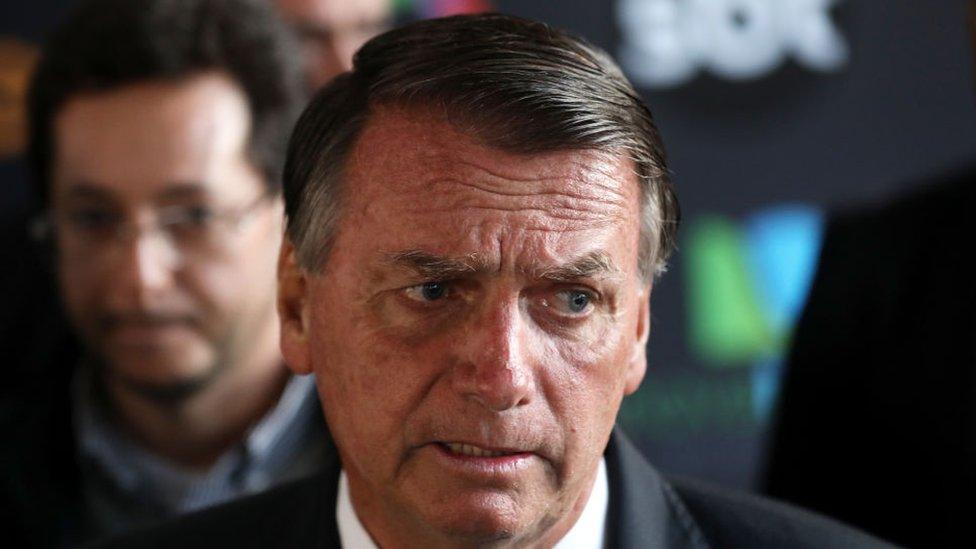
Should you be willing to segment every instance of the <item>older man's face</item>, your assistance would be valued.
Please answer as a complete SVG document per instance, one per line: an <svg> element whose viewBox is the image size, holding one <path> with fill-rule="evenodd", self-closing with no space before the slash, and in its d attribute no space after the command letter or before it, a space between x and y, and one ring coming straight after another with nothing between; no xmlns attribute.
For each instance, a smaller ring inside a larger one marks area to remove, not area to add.
<svg viewBox="0 0 976 549"><path fill-rule="evenodd" d="M585 504L623 396L635 390L643 376L649 288L638 275L639 192L629 161L584 150L521 157L481 146L430 114L386 110L374 114L350 155L344 180L345 200L333 251L321 273L305 275L294 265L293 251L286 245L279 274L285 358L297 372L314 371L359 517L379 543L427 542L554 541L568 530Z"/></svg>

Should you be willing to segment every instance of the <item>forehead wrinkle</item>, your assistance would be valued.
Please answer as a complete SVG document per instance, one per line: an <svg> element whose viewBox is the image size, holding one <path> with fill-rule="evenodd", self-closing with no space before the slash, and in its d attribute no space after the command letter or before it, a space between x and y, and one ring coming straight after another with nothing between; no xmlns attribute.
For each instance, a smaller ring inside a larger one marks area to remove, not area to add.
<svg viewBox="0 0 976 549"><path fill-rule="evenodd" d="M399 193L421 192L450 201L446 196L468 189L490 194L500 199L529 197L560 196L566 201L575 200L616 206L629 211L637 189L632 168L632 162L626 154L590 149L575 149L527 154L521 154L490 146L470 135L461 132L448 122L427 116L418 117L416 112L394 107L380 107L371 116L353 151L353 165L362 166L365 181L384 180L383 186L371 186L370 195L377 195L383 190ZM395 174L415 173L418 162L425 167L419 177L399 177Z"/></svg>
<svg viewBox="0 0 976 549"><path fill-rule="evenodd" d="M557 221L578 222L582 221L591 224L604 224L626 216L628 208L625 197L620 193L588 196L560 190L542 190L513 191L503 188L490 186L451 176L427 180L425 192L438 198L434 200L418 201L397 201L395 205L405 211L427 217L433 212L458 213L466 210L472 212L480 211L510 213L524 212L531 215L526 220L546 218Z"/></svg>
<svg viewBox="0 0 976 549"><path fill-rule="evenodd" d="M618 162L608 155L597 151L561 151L534 156L510 155L497 151L506 156L495 166L485 162L475 162L463 157L454 156L443 160L456 166L451 170L458 175L452 182L498 195L515 197L539 195L551 195L580 200L607 200L606 192L621 200L625 199ZM526 190L516 187L507 190L501 186L512 183L524 183ZM521 166L519 170L505 170L509 165L500 163L508 160L511 165ZM553 161L554 156L568 157L558 162ZM497 181L503 185L492 185Z"/></svg>
<svg viewBox="0 0 976 549"><path fill-rule="evenodd" d="M594 211L588 208L576 208L568 206L559 208L525 205L486 205L462 203L443 208L428 208L422 211L428 212L435 211L459 212L467 210L472 211L492 211L510 213L517 213L522 212L526 213L535 212L538 216L553 220L572 222L586 221L592 224L588 228L605 225L611 222L612 217L609 212L601 211ZM537 230L553 230L552 226L543 225L538 226ZM524 228L531 229L531 225Z"/></svg>

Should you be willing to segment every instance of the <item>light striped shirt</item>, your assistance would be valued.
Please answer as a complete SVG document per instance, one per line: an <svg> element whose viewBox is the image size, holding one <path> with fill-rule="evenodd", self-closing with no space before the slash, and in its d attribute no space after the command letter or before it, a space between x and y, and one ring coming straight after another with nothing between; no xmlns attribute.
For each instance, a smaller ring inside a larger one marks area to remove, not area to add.
<svg viewBox="0 0 976 549"><path fill-rule="evenodd" d="M243 440L225 453L206 471L188 471L142 447L120 430L106 416L106 411L94 395L94 386L88 368L80 368L73 389L74 425L81 466L83 499L85 503L85 529L95 536L110 535L175 515L196 510L260 491L284 481L306 476L318 470L325 452L331 448L311 376L293 377L287 384L277 405L254 426Z"/></svg>

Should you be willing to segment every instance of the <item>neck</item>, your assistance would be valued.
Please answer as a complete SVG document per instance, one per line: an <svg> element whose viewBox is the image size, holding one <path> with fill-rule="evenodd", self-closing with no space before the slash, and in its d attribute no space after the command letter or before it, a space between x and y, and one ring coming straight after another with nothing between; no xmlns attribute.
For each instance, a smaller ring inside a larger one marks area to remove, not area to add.
<svg viewBox="0 0 976 549"><path fill-rule="evenodd" d="M161 402L110 376L104 377L104 387L113 420L149 451L187 469L202 470L211 466L228 450L243 439L251 428L275 406L290 376L275 348L272 353L262 353L260 358L231 365L204 386L178 400Z"/></svg>

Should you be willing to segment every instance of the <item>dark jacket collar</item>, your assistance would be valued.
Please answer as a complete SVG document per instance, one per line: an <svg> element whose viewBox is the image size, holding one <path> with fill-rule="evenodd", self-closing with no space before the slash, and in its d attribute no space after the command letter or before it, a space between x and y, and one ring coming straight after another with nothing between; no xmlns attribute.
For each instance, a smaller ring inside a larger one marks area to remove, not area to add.
<svg viewBox="0 0 976 549"><path fill-rule="evenodd" d="M643 549L708 547L707 542L691 515L674 490L647 461L618 427L614 430L605 453L610 487L610 501L607 520L606 547L617 549Z"/></svg>

